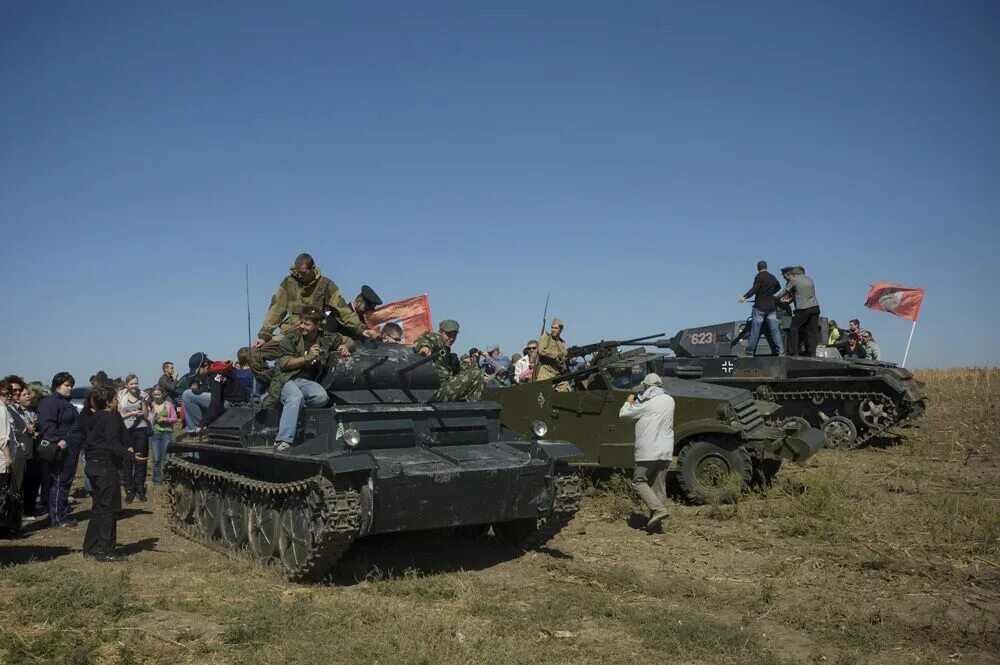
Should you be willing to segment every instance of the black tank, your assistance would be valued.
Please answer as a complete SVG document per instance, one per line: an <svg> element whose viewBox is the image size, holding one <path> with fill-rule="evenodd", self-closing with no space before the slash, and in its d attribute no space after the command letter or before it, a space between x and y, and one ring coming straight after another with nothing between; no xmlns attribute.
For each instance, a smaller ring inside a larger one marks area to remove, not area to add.
<svg viewBox="0 0 1000 665"><path fill-rule="evenodd" d="M817 357L775 356L763 333L755 357L747 357L748 321L736 321L682 330L668 340L658 340L650 345L673 350L675 357L662 358L656 367L660 374L749 389L755 392L760 399L776 402L782 407L778 413L784 424L789 421L822 428L828 447L853 448L894 426L918 418L925 411L927 397L922 384L907 370L891 363L871 360L843 359L834 347L819 347ZM820 318L822 338L827 339L827 319ZM782 329L787 332L790 317L781 317Z"/></svg>
<svg viewBox="0 0 1000 665"><path fill-rule="evenodd" d="M229 554L246 550L255 561L267 565L277 562L290 580L315 581L328 576L353 540L372 534L457 527L484 535L492 529L494 536L519 547L539 546L566 525L578 509L583 485L566 462L580 452L568 442L528 440L500 427L500 406L493 402L463 403L429 403L439 383L431 361L400 345L365 342L351 357L333 362L319 380L332 399L329 407L303 410L297 446L281 454L272 449L281 410L249 406L231 407L196 439L172 444L164 470L170 499L172 526L182 535Z"/></svg>

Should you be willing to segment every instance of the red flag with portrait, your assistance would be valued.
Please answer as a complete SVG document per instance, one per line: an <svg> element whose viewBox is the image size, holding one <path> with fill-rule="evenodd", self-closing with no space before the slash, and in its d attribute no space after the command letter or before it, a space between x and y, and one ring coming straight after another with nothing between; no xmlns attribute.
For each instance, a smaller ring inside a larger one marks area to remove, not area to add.
<svg viewBox="0 0 1000 665"><path fill-rule="evenodd" d="M411 344L420 335L432 329L432 323L428 295L419 296L386 304L365 315L366 323L370 329L380 331L382 326L387 323L392 322L399 324L403 329L402 344Z"/></svg>
<svg viewBox="0 0 1000 665"><path fill-rule="evenodd" d="M878 282L871 287L865 306L870 309L884 311L915 322L919 315L925 290L921 288L906 287L894 284Z"/></svg>

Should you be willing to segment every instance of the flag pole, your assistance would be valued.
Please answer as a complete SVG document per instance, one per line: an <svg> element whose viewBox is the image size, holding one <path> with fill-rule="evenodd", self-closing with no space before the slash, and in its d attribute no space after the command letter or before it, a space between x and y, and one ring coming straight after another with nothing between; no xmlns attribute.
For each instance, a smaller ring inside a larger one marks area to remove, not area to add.
<svg viewBox="0 0 1000 665"><path fill-rule="evenodd" d="M905 368L906 363L910 346L915 328L916 320L914 320L911 327L911 331L909 337L901 366Z"/></svg>

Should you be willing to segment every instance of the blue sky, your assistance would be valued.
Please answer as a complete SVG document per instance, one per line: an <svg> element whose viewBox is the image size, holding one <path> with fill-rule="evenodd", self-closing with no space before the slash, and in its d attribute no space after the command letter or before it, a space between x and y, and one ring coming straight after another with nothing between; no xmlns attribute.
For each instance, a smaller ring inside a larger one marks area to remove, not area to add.
<svg viewBox="0 0 1000 665"><path fill-rule="evenodd" d="M8 2L0 6L0 222L3 232L0 278L9 287L0 339L0 370L46 380L66 368L83 381L98 368L153 383L165 358L183 366L193 351L229 358L247 340L244 265L249 263L254 333L272 292L296 254L306 250L349 295L368 282L388 301L428 292L434 317L461 320L460 348L500 343L509 354L539 329L546 292L552 292L549 314L565 318L569 342L636 336L745 317L749 309L735 300L749 286L759 257L774 265L803 264L816 281L823 313L843 322L856 315L874 332L888 359L901 360L910 322L862 308L869 284L884 280L928 289L909 364L920 368L996 364L997 287L1000 127L1000 4L986 2L706 3L364 3Z"/></svg>

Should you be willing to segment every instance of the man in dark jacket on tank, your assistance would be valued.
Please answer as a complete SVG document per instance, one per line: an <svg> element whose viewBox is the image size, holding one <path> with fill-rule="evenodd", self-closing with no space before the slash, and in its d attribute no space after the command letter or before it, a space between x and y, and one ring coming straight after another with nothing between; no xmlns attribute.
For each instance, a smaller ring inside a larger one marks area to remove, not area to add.
<svg viewBox="0 0 1000 665"><path fill-rule="evenodd" d="M53 377L51 387L52 393L41 400L37 409L40 440L56 447L55 459L48 463L49 485L48 508L50 526L75 527L78 522L67 517L68 500L72 481L75 475L82 441L74 433L74 426L79 413L69 399L75 383L74 377L66 372L60 372Z"/></svg>
<svg viewBox="0 0 1000 665"><path fill-rule="evenodd" d="M752 297L754 301L751 318L751 329L748 341L748 354L754 356L762 329L762 324L766 324L766 334L772 349L779 355L784 355L784 347L776 312L776 304L774 294L780 290L780 286L775 276L767 271L767 262L762 260L757 262L757 272L751 288L738 299L741 303Z"/></svg>

